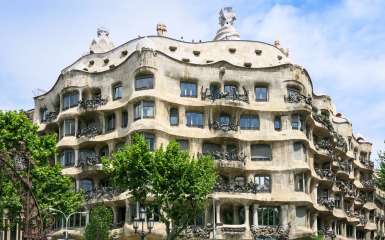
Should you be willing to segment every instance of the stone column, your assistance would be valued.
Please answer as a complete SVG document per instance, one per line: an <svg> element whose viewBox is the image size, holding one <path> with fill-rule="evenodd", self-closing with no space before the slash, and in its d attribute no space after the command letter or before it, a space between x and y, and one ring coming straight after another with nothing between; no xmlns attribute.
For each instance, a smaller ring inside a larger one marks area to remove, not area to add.
<svg viewBox="0 0 385 240"><path fill-rule="evenodd" d="M258 226L258 204L254 204L253 207L253 224L254 226Z"/></svg>
<svg viewBox="0 0 385 240"><path fill-rule="evenodd" d="M117 224L118 223L118 219L117 218L118 216L117 212L117 208L118 207L115 206L111 207L113 214L113 224Z"/></svg>
<svg viewBox="0 0 385 240"><path fill-rule="evenodd" d="M132 214L131 210L130 203L129 199L126 199L125 202L126 208L125 219L125 223L131 223L131 218Z"/></svg>
<svg viewBox="0 0 385 240"><path fill-rule="evenodd" d="M116 126L115 124L115 129L121 129L122 127L122 111L117 111L119 110L115 111L115 120Z"/></svg>
<svg viewBox="0 0 385 240"><path fill-rule="evenodd" d="M249 212L249 205L245 204L244 206L245 220L244 224L246 228L246 232L249 232L250 228Z"/></svg>
<svg viewBox="0 0 385 240"><path fill-rule="evenodd" d="M312 228L314 233L317 234L318 230L318 219L317 221L318 214L314 214L313 217L313 221Z"/></svg>
<svg viewBox="0 0 385 240"><path fill-rule="evenodd" d="M78 166L79 162L79 150L76 146L76 148L74 148L74 162L75 166Z"/></svg>
<svg viewBox="0 0 385 240"><path fill-rule="evenodd" d="M79 126L79 120L77 116L75 118L75 138L77 136L80 131Z"/></svg>
<svg viewBox="0 0 385 240"><path fill-rule="evenodd" d="M221 204L218 200L216 203L216 222L217 226L219 224L221 224L220 216Z"/></svg>
<svg viewBox="0 0 385 240"><path fill-rule="evenodd" d="M204 223L206 226L209 222L209 208L205 208L204 213Z"/></svg>
<svg viewBox="0 0 385 240"><path fill-rule="evenodd" d="M287 226L288 222L287 215L288 215L289 207L288 205L282 205L281 208L281 223L283 226Z"/></svg>
<svg viewBox="0 0 385 240"><path fill-rule="evenodd" d="M356 225L354 225L353 228L353 238L356 239Z"/></svg>

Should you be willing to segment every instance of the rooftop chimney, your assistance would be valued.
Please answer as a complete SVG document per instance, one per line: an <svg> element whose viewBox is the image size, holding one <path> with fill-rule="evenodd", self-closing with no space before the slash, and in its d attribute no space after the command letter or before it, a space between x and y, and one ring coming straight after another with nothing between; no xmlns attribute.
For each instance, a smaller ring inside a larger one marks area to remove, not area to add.
<svg viewBox="0 0 385 240"><path fill-rule="evenodd" d="M158 36L166 36L167 30L167 26L165 24L159 23L158 23L156 27L157 35Z"/></svg>
<svg viewBox="0 0 385 240"><path fill-rule="evenodd" d="M217 32L215 37L214 40L238 40L240 39L240 35L236 30L234 26L234 21L236 20L236 16L234 12L231 7L226 7L222 9L221 9L219 13L219 22L220 28Z"/></svg>
<svg viewBox="0 0 385 240"><path fill-rule="evenodd" d="M113 43L109 37L109 32L107 29L103 28L98 28L97 31L97 38L92 40L90 47L90 53L101 53L109 51L114 48L114 44Z"/></svg>

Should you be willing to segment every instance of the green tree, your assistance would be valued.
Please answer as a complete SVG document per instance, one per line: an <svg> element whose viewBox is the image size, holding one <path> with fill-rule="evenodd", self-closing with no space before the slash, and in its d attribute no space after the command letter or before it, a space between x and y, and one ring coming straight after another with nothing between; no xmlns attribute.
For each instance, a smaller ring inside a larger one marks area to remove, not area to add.
<svg viewBox="0 0 385 240"><path fill-rule="evenodd" d="M380 189L385 191L385 151L380 151L378 154L378 156L379 168L377 172L376 181L377 185Z"/></svg>
<svg viewBox="0 0 385 240"><path fill-rule="evenodd" d="M151 195L151 202L147 203L150 209L158 208L160 221L166 225L167 240L176 239L183 231L190 224L198 217L202 215L207 200L207 196L212 190L216 179L216 175L213 161L211 157L205 156L201 156L196 159L191 158L186 151L182 151L176 142L170 142L165 149L161 148L154 152L149 152L147 144L143 137L135 133L132 138L132 144L126 146L121 150L117 152L109 159L104 159L103 162L106 171L115 187L121 187L128 188L131 192L133 199L142 203L146 201L147 196Z"/></svg>
<svg viewBox="0 0 385 240"><path fill-rule="evenodd" d="M113 217L112 211L108 208L103 205L97 205L97 206L93 208L90 212L90 218L89 223L86 227L85 232L85 240L108 240L109 238L109 227L112 221Z"/></svg>
<svg viewBox="0 0 385 240"><path fill-rule="evenodd" d="M24 113L20 111L0 111L0 152L6 153L18 148L21 142L25 143L26 151L31 157L34 164L31 171L33 191L41 210L50 206L68 213L78 209L83 200L82 194L75 192L74 185L69 177L61 175L61 165L49 166L49 160L54 158L56 151L56 135L52 134L42 135L38 134L38 127L32 123ZM0 171L0 213L5 209L9 210L10 214L17 214L21 209L21 200L17 189L19 189L18 183L11 182L4 171Z"/></svg>

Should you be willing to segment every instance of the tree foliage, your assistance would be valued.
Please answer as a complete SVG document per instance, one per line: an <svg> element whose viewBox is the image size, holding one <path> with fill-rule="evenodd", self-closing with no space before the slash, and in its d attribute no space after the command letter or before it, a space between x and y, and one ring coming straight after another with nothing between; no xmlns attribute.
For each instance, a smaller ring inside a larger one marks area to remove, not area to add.
<svg viewBox="0 0 385 240"><path fill-rule="evenodd" d="M113 215L111 209L108 208L103 205L96 205L90 212L90 218L89 223L86 227L85 232L85 240L108 240L109 238L109 228L111 221L112 223Z"/></svg>
<svg viewBox="0 0 385 240"><path fill-rule="evenodd" d="M197 217L202 215L207 199L207 195L212 191L216 178L215 170L212 158L207 156L202 156L192 160L187 152L181 150L179 146L176 142L170 142L165 149L161 148L154 152L149 152L147 144L143 137L135 133L132 138L132 144L126 146L121 150L113 154L112 158L103 160L105 170L110 176L114 186L129 188L135 201L144 202L148 196L151 196L151 202L146 203L151 209L160 208L160 221L166 225L166 229L167 239L176 239L186 227L194 221Z"/></svg>
<svg viewBox="0 0 385 240"><path fill-rule="evenodd" d="M377 184L377 186L381 189L385 191L385 151L380 151L378 154L379 170L378 168L376 180Z"/></svg>
<svg viewBox="0 0 385 240"><path fill-rule="evenodd" d="M78 209L83 199L81 194L75 192L74 185L69 177L61 175L61 165L49 166L49 160L54 158L56 151L56 137L53 133L42 136L38 134L38 127L31 122L23 112L13 111L0 111L0 152L9 152L14 149L18 149L21 142L25 143L26 150L31 157L34 164L31 170L32 182L32 190L41 209L51 206L67 213ZM4 171L0 171L0 213L4 209L8 209L11 214L17 214L21 209L21 200L18 192L19 184L11 182L9 178Z"/></svg>

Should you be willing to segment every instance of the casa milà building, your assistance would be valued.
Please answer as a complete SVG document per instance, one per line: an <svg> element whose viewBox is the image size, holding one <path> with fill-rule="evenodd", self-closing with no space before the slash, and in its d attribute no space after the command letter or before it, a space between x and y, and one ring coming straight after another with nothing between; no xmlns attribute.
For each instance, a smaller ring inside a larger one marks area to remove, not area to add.
<svg viewBox="0 0 385 240"><path fill-rule="evenodd" d="M106 29L98 29L96 38L92 41L89 54L83 56L62 71L54 85L48 92L36 97L33 118L42 133L57 132L59 154L54 161L63 165L63 174L73 177L77 190L84 190L88 200L83 204L88 211L96 202L103 202L112 209L114 218L111 228L111 234L121 239L137 239L132 224L138 213L138 205L130 199L129 193L115 190L110 187L101 170L100 158L111 154L129 141L133 132L143 133L152 150L175 140L192 155L211 154L220 174L218 182L209 197L207 210L203 216L195 221L194 229L201 229L199 237L214 239L256 239L270 237L274 239L299 239L322 233L326 238L347 239L382 239L385 219L382 194L374 185L374 164L370 161L371 143L353 133L351 122L337 111L329 96L315 94L316 89L307 71L290 60L288 50L281 47L278 41L273 44L241 39L234 26L235 15L231 8L223 8L219 15L219 29L212 41L187 42L167 37L166 25L157 24L157 35L136 38L115 48ZM77 240L84 232L84 218L75 215L70 224L70 235ZM163 225L157 221L148 239L161 239L165 233ZM52 237L56 239L63 236L59 219ZM191 233L184 238L194 238Z"/></svg>

